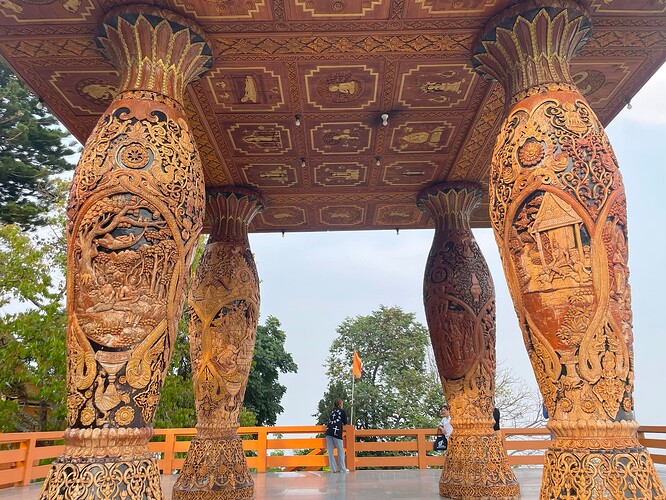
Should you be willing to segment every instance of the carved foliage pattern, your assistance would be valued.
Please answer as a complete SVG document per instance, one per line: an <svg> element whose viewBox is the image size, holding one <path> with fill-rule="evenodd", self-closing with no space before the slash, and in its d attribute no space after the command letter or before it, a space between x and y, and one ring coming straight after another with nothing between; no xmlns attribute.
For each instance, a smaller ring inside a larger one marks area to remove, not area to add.
<svg viewBox="0 0 666 500"><path fill-rule="evenodd" d="M88 500L92 497L90 491L96 491L94 498L102 500L122 499L133 500L153 499L158 500L163 498L159 477L159 467L155 458L147 458L133 461L117 460L107 462L98 458L74 462L56 460L45 482L46 487L41 491L40 500L49 500L57 498L65 498L69 500Z"/></svg>
<svg viewBox="0 0 666 500"><path fill-rule="evenodd" d="M540 499L548 500L591 498L610 498L614 499L629 498L664 499L665 494L649 454L643 447L631 448L621 448L611 441L604 443L604 448L614 448L614 454L591 452L587 449L576 450L551 448L546 451L544 473ZM599 484L595 485L592 478L606 476L605 491L600 492Z"/></svg>
<svg viewBox="0 0 666 500"><path fill-rule="evenodd" d="M520 498L520 488L515 476L508 463L508 457L498 434L494 432L461 434L456 430L449 441L448 449L444 459L443 472L440 478L439 491L441 496L447 498L498 498L505 499Z"/></svg>
<svg viewBox="0 0 666 500"><path fill-rule="evenodd" d="M72 319L68 327L68 419L70 427L150 426L159 398L159 389L168 363L177 315L171 312L182 306L184 281L193 243L203 224L203 184L201 164L183 116L156 94L150 95L158 103L147 113L143 95L125 93L118 97L101 121L83 153L73 182L68 209L69 267L69 308Z"/></svg>
<svg viewBox="0 0 666 500"><path fill-rule="evenodd" d="M225 440L215 439L194 439L188 452L187 458L174 489L172 499L177 500L234 500L254 497L253 481L248 471L241 439L237 436Z"/></svg>

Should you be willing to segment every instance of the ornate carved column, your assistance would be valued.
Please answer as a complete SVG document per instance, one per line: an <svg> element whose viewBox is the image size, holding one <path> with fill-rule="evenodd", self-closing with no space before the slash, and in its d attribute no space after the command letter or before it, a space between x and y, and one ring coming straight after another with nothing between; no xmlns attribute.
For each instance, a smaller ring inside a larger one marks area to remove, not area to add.
<svg viewBox="0 0 666 500"><path fill-rule="evenodd" d="M207 197L207 214L212 228L210 237L192 283L189 300L191 313L190 328L190 341L194 388L197 411L197 435L192 442L182 471L173 489L173 499L220 499L253 497L253 482L249 474L241 440L236 433L253 355L259 312L259 281L248 238L248 226L255 215L263 211L264 205L260 195L248 189L229 187L209 191Z"/></svg>
<svg viewBox="0 0 666 500"><path fill-rule="evenodd" d="M201 163L181 105L185 85L205 72L213 61L202 30L189 21L170 12L143 6L132 6L109 12L100 27L97 41L103 53L111 60L121 75L120 90L88 140L75 173L68 205L68 313L67 348L68 418L65 453L57 459L43 487L40 498L122 498L127 499L162 498L157 461L146 445L152 434L152 422L180 316L192 253L203 222L204 184Z"/></svg>
<svg viewBox="0 0 666 500"><path fill-rule="evenodd" d="M590 33L589 14L574 1L524 1L491 21L473 58L478 71L499 80L506 91L507 113L492 159L490 194L490 215L527 349L551 419L548 426L555 440L546 453L541 498L665 498L665 493L648 452L638 443L632 396L634 380L630 296L627 261L627 225L624 190L617 162L601 124L570 78L569 61Z"/></svg>
<svg viewBox="0 0 666 500"><path fill-rule="evenodd" d="M482 199L480 187L474 184L462 182L437 184L422 191L417 200L418 207L429 214L435 222L435 235L426 266L424 282L424 304L437 366L451 414L454 431L450 440L440 480L440 495L450 498L467 499L496 498L511 499L520 497L519 485L509 465L506 452L497 433L493 429L493 418L496 364L495 357L495 298L494 287L488 267L470 228L471 213Z"/></svg>

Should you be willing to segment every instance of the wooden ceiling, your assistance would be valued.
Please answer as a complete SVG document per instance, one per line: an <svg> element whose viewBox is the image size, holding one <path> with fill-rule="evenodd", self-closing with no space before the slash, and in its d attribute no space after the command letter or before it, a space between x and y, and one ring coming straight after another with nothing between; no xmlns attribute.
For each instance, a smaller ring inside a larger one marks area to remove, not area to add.
<svg viewBox="0 0 666 500"><path fill-rule="evenodd" d="M253 220L251 232L425 228L430 226L429 218L415 207L416 194L425 186L445 180L470 180L486 185L490 159L503 110L503 90L473 73L470 57L487 20L516 1L504 0L172 0L148 3L170 9L198 22L212 39L215 62L213 70L188 87L185 103L205 168L207 186L238 185L256 188L266 197L267 209ZM97 26L105 12L127 2L96 0L0 0L0 54L82 143L116 92L117 74L94 45ZM571 65L573 78L604 124L608 124L666 59L666 2L662 0L594 0L589 4L594 30L590 40ZM473 227L488 227L487 201L474 212ZM382 124L383 113L389 114L387 126Z"/></svg>

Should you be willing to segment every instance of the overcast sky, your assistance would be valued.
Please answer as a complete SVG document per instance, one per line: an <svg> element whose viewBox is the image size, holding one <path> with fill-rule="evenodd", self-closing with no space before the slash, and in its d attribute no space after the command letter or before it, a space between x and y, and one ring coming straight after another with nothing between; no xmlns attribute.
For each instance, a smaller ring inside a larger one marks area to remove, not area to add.
<svg viewBox="0 0 666 500"><path fill-rule="evenodd" d="M278 317L287 336L286 347L299 367L298 374L283 375L280 380L288 388L282 402L285 411L278 419L278 425L310 425L315 423L314 414L327 385L323 365L338 325L346 318L369 314L381 305L396 306L416 314L416 319L426 325L422 299L422 283L425 264L435 230L401 230L398 236L395 231L303 233L253 234L250 239L261 280L261 324L269 314ZM666 216L666 67L663 67L632 101L632 110L624 109L607 130L623 174L628 203L629 247L634 319L635 383L636 416L640 423L646 425L666 424L666 399L662 382L666 345L663 291L666 275L663 262ZM497 358L536 389L536 384L506 285L496 244L490 229L475 230L475 235L493 275L497 296Z"/></svg>

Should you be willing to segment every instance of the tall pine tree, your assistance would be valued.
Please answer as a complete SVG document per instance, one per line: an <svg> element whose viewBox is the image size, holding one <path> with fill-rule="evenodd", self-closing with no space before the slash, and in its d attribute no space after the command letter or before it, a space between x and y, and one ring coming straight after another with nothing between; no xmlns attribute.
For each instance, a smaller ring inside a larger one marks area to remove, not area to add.
<svg viewBox="0 0 666 500"><path fill-rule="evenodd" d="M46 224L46 214L56 201L56 196L51 186L50 176L73 169L74 165L65 158L75 152L65 143L72 142L71 136L60 126L58 122L40 103L39 99L30 92L10 70L6 65L0 62L0 223L17 223L24 229L31 229Z"/></svg>

